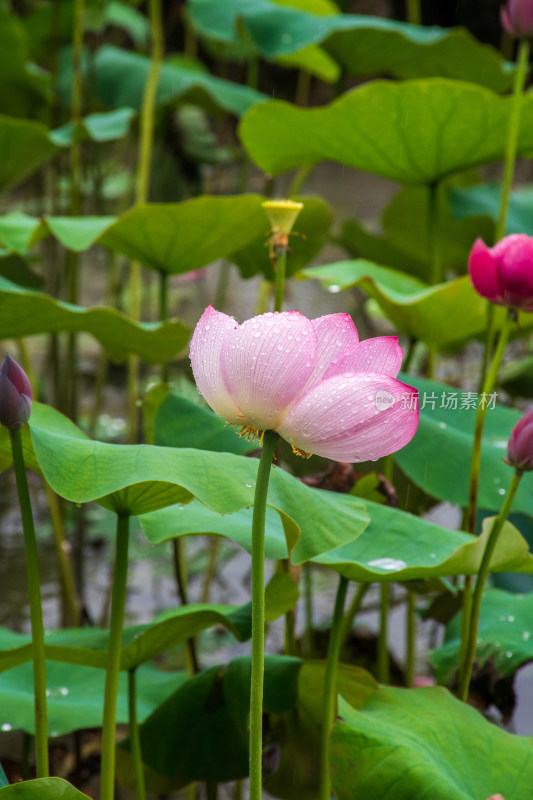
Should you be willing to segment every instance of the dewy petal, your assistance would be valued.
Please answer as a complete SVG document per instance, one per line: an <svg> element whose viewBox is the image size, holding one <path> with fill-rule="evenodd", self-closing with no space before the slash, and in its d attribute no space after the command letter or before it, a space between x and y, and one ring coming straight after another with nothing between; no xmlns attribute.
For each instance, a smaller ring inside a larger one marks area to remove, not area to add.
<svg viewBox="0 0 533 800"><path fill-rule="evenodd" d="M325 372L324 378L330 378L337 374L350 372L359 373L377 373L396 377L401 367L404 352L398 343L398 336L386 336L384 337L374 337L363 341L343 355L338 364L333 366Z"/></svg>
<svg viewBox="0 0 533 800"><path fill-rule="evenodd" d="M346 373L324 381L305 394L292 408L278 430L281 436L300 450L340 461L355 462L374 460L396 451L408 443L415 434L418 423L418 407L416 390L389 376L370 373L364 374Z"/></svg>
<svg viewBox="0 0 533 800"><path fill-rule="evenodd" d="M222 378L220 362L220 355L227 335L239 327L237 322L231 317L216 310L210 305L204 312L196 326L190 345L190 358L195 379L198 389L206 401L215 412L228 422L239 423L239 410L227 389Z"/></svg>
<svg viewBox="0 0 533 800"><path fill-rule="evenodd" d="M471 281L475 289L481 296L486 298L495 303L501 303L503 299L499 282L497 261L490 249L485 244L480 237L475 242L471 250L468 264Z"/></svg>
<svg viewBox="0 0 533 800"><path fill-rule="evenodd" d="M333 370L336 375L340 370L335 368L342 359L344 353L357 345L359 340L357 330L349 314L345 313L337 313L320 317L311 321L315 331L317 342L317 348L316 359L310 376L307 382L306 390L310 389L321 381L326 373Z"/></svg>
<svg viewBox="0 0 533 800"><path fill-rule="evenodd" d="M307 381L315 362L317 346L315 333L311 321L296 311L264 314L246 321L227 338L221 356L222 376L227 388L243 416L240 422L262 430L277 427L287 408L300 394Z"/></svg>

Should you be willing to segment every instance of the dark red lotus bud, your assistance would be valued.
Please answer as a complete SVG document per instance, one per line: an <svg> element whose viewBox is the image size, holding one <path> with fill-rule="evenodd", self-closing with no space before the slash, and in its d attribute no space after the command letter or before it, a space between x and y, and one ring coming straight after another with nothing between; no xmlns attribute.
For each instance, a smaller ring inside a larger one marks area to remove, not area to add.
<svg viewBox="0 0 533 800"><path fill-rule="evenodd" d="M33 393L29 380L25 372L11 356L7 355L0 366L0 423L10 430L16 430L22 427L28 422L31 413Z"/></svg>
<svg viewBox="0 0 533 800"><path fill-rule="evenodd" d="M508 443L506 462L517 469L523 471L529 471L533 470L533 407L522 417L513 430Z"/></svg>
<svg viewBox="0 0 533 800"><path fill-rule="evenodd" d="M516 37L527 37L533 35L533 0L509 0L506 4L500 8L500 16L502 24L509 34Z"/></svg>

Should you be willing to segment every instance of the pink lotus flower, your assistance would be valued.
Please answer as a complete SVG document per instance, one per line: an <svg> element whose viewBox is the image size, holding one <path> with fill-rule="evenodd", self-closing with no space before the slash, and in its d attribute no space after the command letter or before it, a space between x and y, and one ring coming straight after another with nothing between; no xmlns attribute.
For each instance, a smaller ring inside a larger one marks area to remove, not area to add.
<svg viewBox="0 0 533 800"><path fill-rule="evenodd" d="M533 0L508 0L507 4L500 8L500 16L501 22L506 31L513 36L520 37L525 37L533 35Z"/></svg>
<svg viewBox="0 0 533 800"><path fill-rule="evenodd" d="M263 314L239 324L232 318L209 306L197 324L191 341L190 358L198 389L212 409L230 424L241 427L241 435L255 435L264 430L276 430L301 455L315 454L340 461L357 462L376 459L396 451L408 443L415 434L418 423L417 390L396 380L403 354L396 337L379 337L359 342L356 328L348 314L331 314L311 321L297 311Z"/></svg>
<svg viewBox="0 0 533 800"><path fill-rule="evenodd" d="M30 417L33 397L31 385L25 372L11 356L7 355L0 366L0 423L10 430L15 430L24 426Z"/></svg>
<svg viewBox="0 0 533 800"><path fill-rule="evenodd" d="M469 271L472 284L478 293L493 303L533 312L533 238L523 234L514 234L506 237L490 249L479 237L475 242L469 255Z"/></svg>
<svg viewBox="0 0 533 800"><path fill-rule="evenodd" d="M520 471L529 471L533 470L533 409L529 409L519 421L513 430L508 443L506 462Z"/></svg>

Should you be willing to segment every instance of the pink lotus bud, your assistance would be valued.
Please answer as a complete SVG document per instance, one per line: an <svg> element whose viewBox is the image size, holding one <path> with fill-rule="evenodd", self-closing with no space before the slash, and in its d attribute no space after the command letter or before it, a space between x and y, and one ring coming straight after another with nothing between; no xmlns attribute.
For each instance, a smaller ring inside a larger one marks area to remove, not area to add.
<svg viewBox="0 0 533 800"><path fill-rule="evenodd" d="M501 7L500 12L500 17L502 25L509 34L516 37L527 37L533 35L533 0L508 0L507 4Z"/></svg>
<svg viewBox="0 0 533 800"><path fill-rule="evenodd" d="M533 407L522 417L513 430L508 443L506 464L507 463L521 471L529 471L533 470Z"/></svg>
<svg viewBox="0 0 533 800"><path fill-rule="evenodd" d="M239 324L232 318L208 306L195 328L190 347L191 362L198 389L212 409L229 423L241 428L241 435L254 436L265 430L275 430L301 455L315 454L338 461L359 462L377 459L403 448L414 436L418 425L418 396L415 389L397 380L403 354L396 337L377 337L360 342L353 322L348 314L333 314L310 320L297 311L263 314Z"/></svg>
<svg viewBox="0 0 533 800"><path fill-rule="evenodd" d="M0 423L10 430L16 430L24 426L29 419L31 412L33 395L31 386L27 376L22 368L11 356L7 355L0 366Z"/></svg>
<svg viewBox="0 0 533 800"><path fill-rule="evenodd" d="M523 234L514 234L506 237L490 249L479 237L475 242L469 255L469 271L472 284L478 293L493 303L526 311L533 312L533 238Z"/></svg>

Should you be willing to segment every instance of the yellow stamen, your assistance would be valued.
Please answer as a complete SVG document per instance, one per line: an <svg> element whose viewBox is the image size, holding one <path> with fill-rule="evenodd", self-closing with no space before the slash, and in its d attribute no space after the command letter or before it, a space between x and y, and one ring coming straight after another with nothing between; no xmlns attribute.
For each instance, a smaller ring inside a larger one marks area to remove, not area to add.
<svg viewBox="0 0 533 800"><path fill-rule="evenodd" d="M310 458L312 454L299 449L293 445L291 445L291 446L293 453L304 458L308 459Z"/></svg>
<svg viewBox="0 0 533 800"><path fill-rule="evenodd" d="M249 442L253 442L257 438L259 438L260 434L260 430L250 425L243 425L238 431L236 426L234 426L236 431L241 438L246 438ZM264 431L262 431L259 443L260 445L264 435Z"/></svg>

